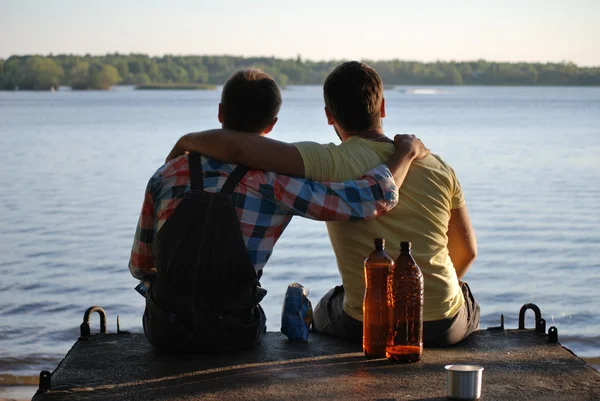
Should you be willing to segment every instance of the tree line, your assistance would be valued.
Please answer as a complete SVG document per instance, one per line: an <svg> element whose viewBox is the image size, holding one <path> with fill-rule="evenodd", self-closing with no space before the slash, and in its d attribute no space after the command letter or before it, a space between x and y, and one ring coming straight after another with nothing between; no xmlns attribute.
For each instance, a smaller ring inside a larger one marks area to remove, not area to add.
<svg viewBox="0 0 600 401"><path fill-rule="evenodd" d="M101 56L55 55L42 56L38 55L12 56L5 60L0 59L0 90L41 90L56 89L60 86L69 86L74 89L109 89L112 85L191 84L221 85L236 70L243 67L257 67L274 77L279 85L321 85L326 77L341 61L317 61L305 60L300 57L289 59L269 57L203 56L181 56L167 55L159 57L151 57L141 54L123 54L115 53ZM600 67L580 67L573 63L511 63L480 60L463 62L445 61L427 63L397 60L382 61L363 60L378 71L385 85L600 85Z"/></svg>

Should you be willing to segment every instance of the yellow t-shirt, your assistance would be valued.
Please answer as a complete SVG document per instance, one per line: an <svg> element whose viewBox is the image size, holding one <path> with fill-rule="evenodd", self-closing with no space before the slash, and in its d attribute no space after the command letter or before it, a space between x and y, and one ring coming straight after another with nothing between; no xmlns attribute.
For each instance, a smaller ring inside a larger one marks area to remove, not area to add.
<svg viewBox="0 0 600 401"><path fill-rule="evenodd" d="M374 238L379 237L386 239L386 250L394 260L399 255L400 241L411 241L413 257L421 269L424 276L424 322L453 317L465 303L447 247L447 233L451 210L463 206L465 202L460 185L452 168L436 155L431 155L412 164L399 193L399 203L395 208L371 221L328 222L327 227L345 290L344 309L351 317L361 321L364 292L364 260L372 251ZM355 136L338 145L332 143L325 145L309 142L294 143L301 154L305 165L305 177L319 181L342 181L358 178L370 169L379 165L392 155L394 148L392 144L370 140Z"/></svg>

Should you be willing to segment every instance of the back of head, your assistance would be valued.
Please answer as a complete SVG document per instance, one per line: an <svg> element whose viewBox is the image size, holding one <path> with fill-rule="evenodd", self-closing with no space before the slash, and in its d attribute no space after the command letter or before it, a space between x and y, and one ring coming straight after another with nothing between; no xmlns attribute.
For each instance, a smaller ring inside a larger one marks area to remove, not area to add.
<svg viewBox="0 0 600 401"><path fill-rule="evenodd" d="M381 79L375 70L366 64L355 61L350 61L337 66L326 78L323 89L325 102L327 109L338 125L348 132L354 132L370 130L379 127L381 122L381 107L383 96L383 87Z"/></svg>
<svg viewBox="0 0 600 401"><path fill-rule="evenodd" d="M280 90L274 79L267 74L257 69L248 68L237 71L228 79L223 88L221 99L222 122L224 128L248 132L261 132L274 121L280 109L282 102Z"/></svg>

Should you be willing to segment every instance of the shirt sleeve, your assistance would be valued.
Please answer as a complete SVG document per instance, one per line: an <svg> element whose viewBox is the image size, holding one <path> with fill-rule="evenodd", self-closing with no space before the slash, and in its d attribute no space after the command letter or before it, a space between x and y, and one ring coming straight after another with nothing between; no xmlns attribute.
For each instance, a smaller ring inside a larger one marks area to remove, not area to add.
<svg viewBox="0 0 600 401"><path fill-rule="evenodd" d="M256 186L254 189L260 192L264 197L269 198L286 212L315 220L328 221L345 221L371 219L393 208L398 203L398 189L394 182L392 174L385 164L371 170L358 180L346 181L342 183L328 182L324 183L272 173L266 173L268 183Z"/></svg>
<svg viewBox="0 0 600 401"><path fill-rule="evenodd" d="M451 209L457 209L462 207L466 204L461 185L453 169L451 169L453 183L454 183L453 187L453 191L451 201Z"/></svg>
<svg viewBox="0 0 600 401"><path fill-rule="evenodd" d="M140 216L138 222L134 238L129 264L129 269L133 277L142 280L146 280L151 278L156 275L156 270L152 247L154 234L155 212L155 205L151 190L153 178L151 179L146 189L144 200Z"/></svg>
<svg viewBox="0 0 600 401"><path fill-rule="evenodd" d="M304 163L305 169L305 176L306 178L322 182L329 181L336 171L335 159L333 155L333 152L337 151L337 145L332 143L328 144L320 144L313 142L298 142L293 144L300 153Z"/></svg>

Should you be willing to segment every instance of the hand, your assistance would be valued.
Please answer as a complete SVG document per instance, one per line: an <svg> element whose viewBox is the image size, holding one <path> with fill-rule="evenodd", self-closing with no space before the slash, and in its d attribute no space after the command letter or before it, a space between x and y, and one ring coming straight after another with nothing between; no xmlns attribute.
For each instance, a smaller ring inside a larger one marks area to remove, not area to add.
<svg viewBox="0 0 600 401"><path fill-rule="evenodd" d="M165 163L166 163L173 159L185 154L190 153L178 147L177 144L176 144L171 151L167 157L165 161Z"/></svg>
<svg viewBox="0 0 600 401"><path fill-rule="evenodd" d="M421 141L421 140L414 135L404 134L399 134L394 137L394 143L396 147L396 153L404 154L408 154L414 157L414 159L421 159L432 153Z"/></svg>

